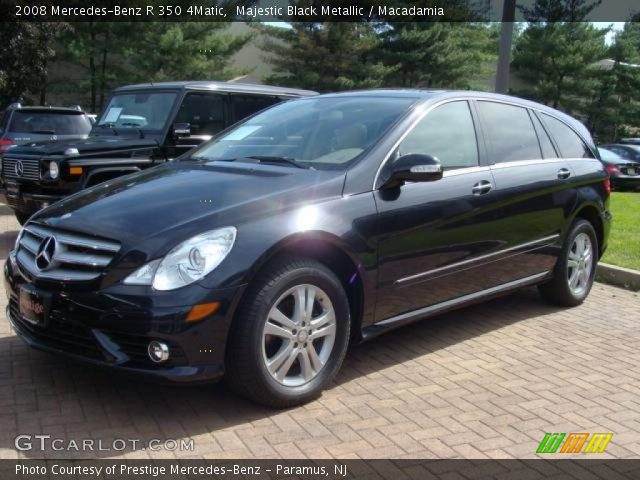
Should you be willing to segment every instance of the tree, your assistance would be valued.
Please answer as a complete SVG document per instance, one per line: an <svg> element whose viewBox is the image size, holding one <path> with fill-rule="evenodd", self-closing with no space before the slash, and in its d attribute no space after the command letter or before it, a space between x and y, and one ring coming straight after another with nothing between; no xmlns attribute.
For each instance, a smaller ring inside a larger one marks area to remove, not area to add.
<svg viewBox="0 0 640 480"><path fill-rule="evenodd" d="M561 107L568 112L580 108L580 103L592 89L594 82L592 64L606 56L605 36L608 30L601 30L586 22L549 22L531 24L520 37L516 43L513 64L514 69L517 74L532 85L531 89L520 93L557 108Z"/></svg>
<svg viewBox="0 0 640 480"><path fill-rule="evenodd" d="M134 24L127 22L100 22L90 21L74 23L67 33L61 38L61 43L69 59L82 68L85 73L85 80L80 82L79 87L90 92L90 111L94 112L98 110L103 103L106 95L114 85L117 79L119 83L126 83L127 71L123 57L127 45L135 39L131 32L135 32Z"/></svg>
<svg viewBox="0 0 640 480"><path fill-rule="evenodd" d="M409 22L392 23L383 33L382 56L386 65L390 67L390 74L387 79L387 83L394 86L415 87L453 87L468 88L470 79L478 70L484 60L493 55L489 53L489 46L491 30L481 24L468 24L435 22L431 23Z"/></svg>
<svg viewBox="0 0 640 480"><path fill-rule="evenodd" d="M135 24L139 32L137 40L126 52L126 56L130 63L135 66L135 75L139 81L194 80L226 80L240 73L232 70L229 66L232 55L239 51L251 38L251 34L235 35L222 32L228 27L229 23L205 22L148 22Z"/></svg>
<svg viewBox="0 0 640 480"><path fill-rule="evenodd" d="M590 2L586 0L536 0L533 7L518 6L521 11L526 21L535 23L540 22L552 23L557 22L575 22L584 21L591 12L602 3L602 0L598 0Z"/></svg>
<svg viewBox="0 0 640 480"><path fill-rule="evenodd" d="M268 83L307 88L323 92L361 88L369 88L381 86L392 68L384 66L375 54L380 42L372 24L368 23L334 22L330 23L310 22L293 22L290 28L264 26L258 27L267 37L262 47L273 66L275 73L264 80Z"/></svg>
<svg viewBox="0 0 640 480"><path fill-rule="evenodd" d="M4 46L0 50L0 106L27 95L35 96L41 104L45 104L48 82L48 64L55 56L55 51L52 46L55 38L69 26L62 22L51 23L47 22L34 23L24 22L3 22L0 31L0 45Z"/></svg>
<svg viewBox="0 0 640 480"><path fill-rule="evenodd" d="M640 65L640 24L633 22L627 22L622 31L616 35L614 41L609 50L610 58L613 62L612 66L607 64L596 71L597 84L593 90L591 101L587 110L587 124L595 133L600 141L615 141L620 137L628 134L630 128L640 129Z"/></svg>

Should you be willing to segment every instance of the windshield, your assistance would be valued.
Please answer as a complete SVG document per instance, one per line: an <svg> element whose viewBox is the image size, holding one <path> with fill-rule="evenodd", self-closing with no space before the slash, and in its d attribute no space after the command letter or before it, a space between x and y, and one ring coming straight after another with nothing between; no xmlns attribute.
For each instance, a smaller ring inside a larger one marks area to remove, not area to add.
<svg viewBox="0 0 640 480"><path fill-rule="evenodd" d="M111 99L97 122L97 126L104 126L114 128L156 130L162 130L166 124L177 95L177 92L141 92L139 93L129 93L115 94Z"/></svg>
<svg viewBox="0 0 640 480"><path fill-rule="evenodd" d="M91 124L88 118L84 114L72 113L60 113L31 111L26 110L15 112L8 130L12 132L19 133L47 134L52 135L88 135L91 129Z"/></svg>
<svg viewBox="0 0 640 480"><path fill-rule="evenodd" d="M283 158L317 169L343 169L364 151L378 141L392 124L415 102L415 98L389 98L355 96L303 99L287 102L273 107L249 119L195 150L191 157L195 160L230 160L257 157L267 162L271 159Z"/></svg>

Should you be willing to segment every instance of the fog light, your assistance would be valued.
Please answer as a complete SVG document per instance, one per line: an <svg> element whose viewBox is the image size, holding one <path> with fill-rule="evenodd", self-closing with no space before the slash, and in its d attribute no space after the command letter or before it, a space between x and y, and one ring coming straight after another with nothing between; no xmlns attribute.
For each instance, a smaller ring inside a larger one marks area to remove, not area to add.
<svg viewBox="0 0 640 480"><path fill-rule="evenodd" d="M57 179L59 175L59 167L57 162L53 161L51 161L49 165L49 173L51 178L53 179Z"/></svg>
<svg viewBox="0 0 640 480"><path fill-rule="evenodd" d="M148 346L148 354L150 358L153 362L158 363L164 362L168 360L170 355L169 352L169 347L164 343L156 341L151 341Z"/></svg>

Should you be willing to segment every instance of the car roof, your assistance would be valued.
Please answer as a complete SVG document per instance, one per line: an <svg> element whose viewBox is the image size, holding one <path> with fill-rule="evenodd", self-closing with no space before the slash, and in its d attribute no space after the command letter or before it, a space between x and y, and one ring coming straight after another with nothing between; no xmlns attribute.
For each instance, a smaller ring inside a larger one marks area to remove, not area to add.
<svg viewBox="0 0 640 480"><path fill-rule="evenodd" d="M412 98L430 103L434 103L440 100L453 99L471 99L490 100L518 105L527 108L535 109L555 117L566 123L572 127L586 140L591 140L591 136L587 128L578 120L560 111L539 103L513 96L487 92L467 90L419 89L372 89L370 90L359 90L325 94L319 97L383 97Z"/></svg>
<svg viewBox="0 0 640 480"><path fill-rule="evenodd" d="M81 110L74 108L66 107L32 106L23 106L15 108L11 108L8 110L17 111L22 111L38 113L62 113L69 114L67 113L78 114L84 114L85 112Z"/></svg>
<svg viewBox="0 0 640 480"><path fill-rule="evenodd" d="M171 82L146 83L123 86L114 90L114 92L118 92L134 90L166 89L178 89L208 91L218 91L232 93L245 93L269 95L280 95L297 97L317 95L317 92L307 90L243 83L215 81L177 81Z"/></svg>

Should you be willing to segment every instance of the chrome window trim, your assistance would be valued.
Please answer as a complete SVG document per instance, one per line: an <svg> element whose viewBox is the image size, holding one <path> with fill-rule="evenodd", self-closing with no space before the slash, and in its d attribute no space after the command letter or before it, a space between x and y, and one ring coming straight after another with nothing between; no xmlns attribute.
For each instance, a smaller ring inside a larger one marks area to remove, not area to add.
<svg viewBox="0 0 640 480"><path fill-rule="evenodd" d="M533 246L544 243L544 245L540 245L540 248L550 244L552 240L559 238L561 234L555 234L532 241L520 244L501 250L465 260L413 275L401 278L395 281L394 284L400 284L426 276L458 267L470 264L479 261L485 260L502 254L512 252L522 248Z"/></svg>
<svg viewBox="0 0 640 480"><path fill-rule="evenodd" d="M465 101L469 102L476 101L484 101L504 104L538 112L549 116L561 122L574 132L588 148L597 160L598 158L582 135L566 122L552 113L538 107L526 105L501 99L497 99L474 96L469 96L465 97L449 98L437 102L427 107L423 107L423 110L396 142L387 153L377 170L371 190L375 190L381 171L393 153L404 139L426 115L434 109L445 104L458 101ZM566 158L559 156L555 158L536 160L532 161L547 161L570 160L570 158ZM516 163L521 166L523 162L530 162L533 160L522 160L518 161L504 162L510 164ZM499 163L495 163L490 166L502 165ZM546 127L541 119L540 121L545 129ZM478 134L476 130L476 140L479 141L477 137ZM462 167L465 168L476 168L474 167ZM585 160L583 157L579 159ZM552 142L555 139L551 138Z"/></svg>

